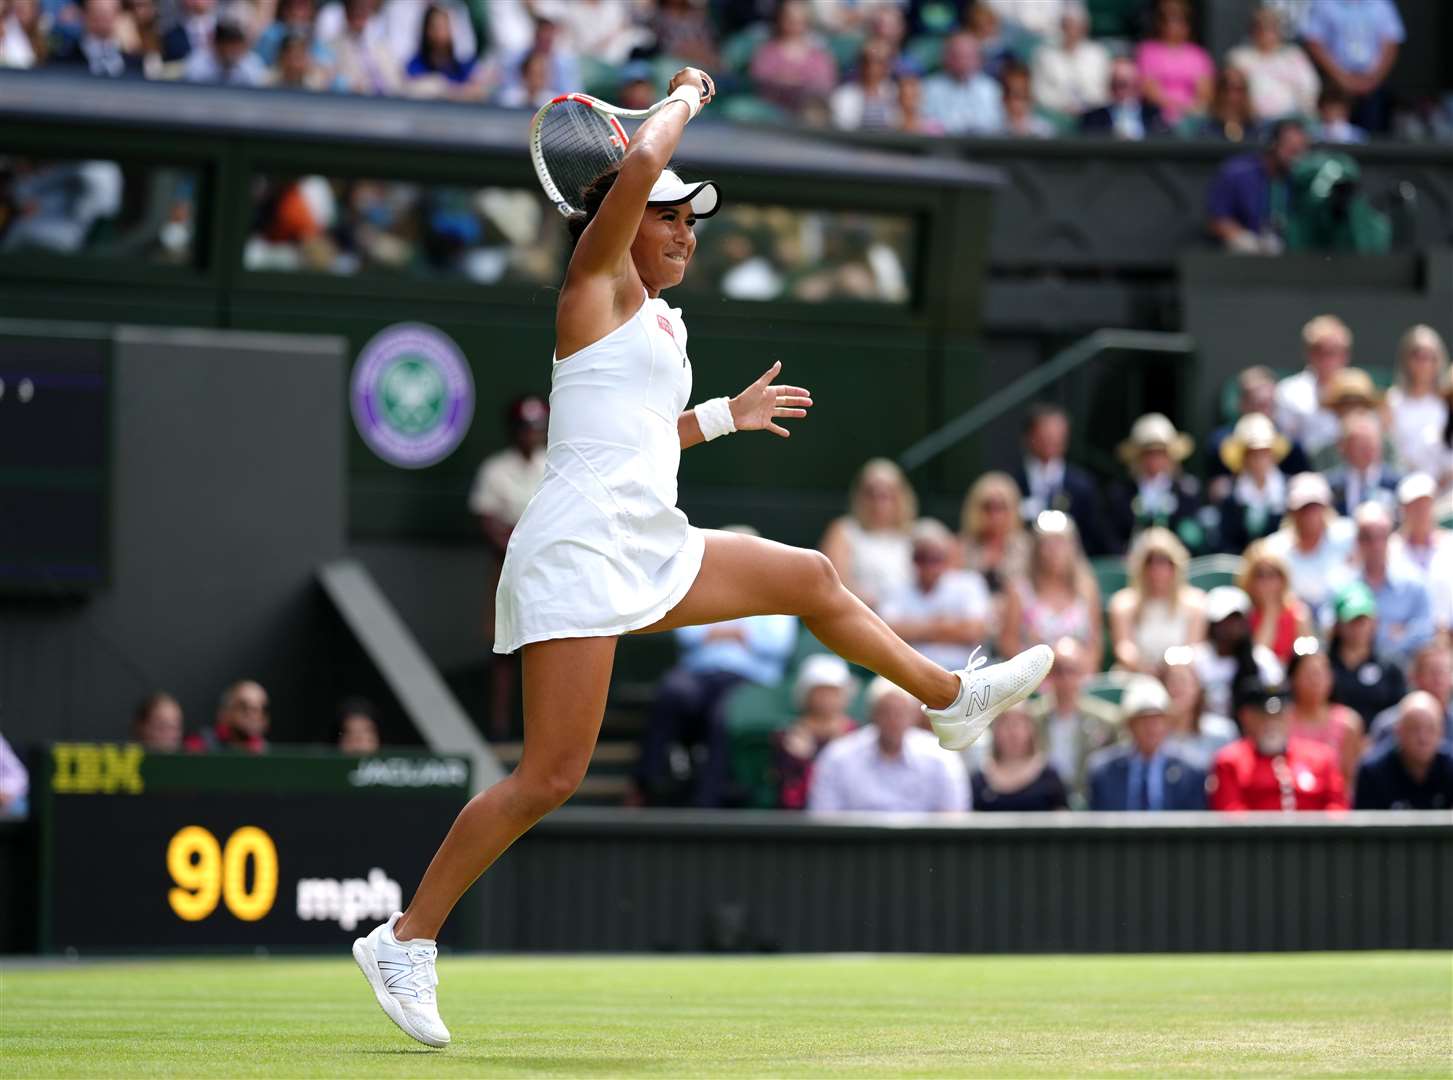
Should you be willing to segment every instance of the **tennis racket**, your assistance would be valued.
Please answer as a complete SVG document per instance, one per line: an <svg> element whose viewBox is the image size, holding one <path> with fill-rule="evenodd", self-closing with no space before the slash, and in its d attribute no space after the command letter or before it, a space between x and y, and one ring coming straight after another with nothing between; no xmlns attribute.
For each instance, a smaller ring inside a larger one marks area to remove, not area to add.
<svg viewBox="0 0 1453 1080"><path fill-rule="evenodd" d="M643 120L656 114L670 102L669 96L642 110L624 109L583 93L572 92L557 96L540 108L533 117L530 134L530 152L533 166L545 194L565 217L584 211L582 193L598 176L624 157L629 141L620 119ZM714 95L714 87L708 78L705 101Z"/></svg>

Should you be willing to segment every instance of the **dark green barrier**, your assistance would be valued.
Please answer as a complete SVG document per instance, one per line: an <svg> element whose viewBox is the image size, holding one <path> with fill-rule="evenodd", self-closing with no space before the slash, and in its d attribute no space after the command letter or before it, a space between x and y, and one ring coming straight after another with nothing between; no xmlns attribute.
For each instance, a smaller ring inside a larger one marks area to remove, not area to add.
<svg viewBox="0 0 1453 1080"><path fill-rule="evenodd" d="M326 752L261 755L148 755L138 746L71 743L52 746L40 760L35 807L41 844L40 949L98 951L296 948L338 949L402 906L427 865L437 843L470 793L470 770L467 758L409 752L355 760ZM451 927L446 943L466 947L478 944L475 929L467 917Z"/></svg>

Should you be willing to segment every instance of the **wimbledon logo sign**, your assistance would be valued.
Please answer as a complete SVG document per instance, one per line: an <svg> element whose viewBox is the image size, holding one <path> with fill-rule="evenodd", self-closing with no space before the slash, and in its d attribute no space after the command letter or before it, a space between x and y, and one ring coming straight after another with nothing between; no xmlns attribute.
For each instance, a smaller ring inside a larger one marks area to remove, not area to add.
<svg viewBox="0 0 1453 1080"><path fill-rule="evenodd" d="M363 440L380 458L402 468L423 468L443 460L459 446L468 430L474 408L474 386L467 362L455 342L442 332L426 324L403 323L384 328L365 345L354 365L351 388L351 407L356 427Z"/></svg>

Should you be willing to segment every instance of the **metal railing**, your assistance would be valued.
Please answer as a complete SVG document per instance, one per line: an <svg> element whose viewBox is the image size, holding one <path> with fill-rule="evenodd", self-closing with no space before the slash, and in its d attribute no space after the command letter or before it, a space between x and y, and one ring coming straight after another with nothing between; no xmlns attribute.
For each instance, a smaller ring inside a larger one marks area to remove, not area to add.
<svg viewBox="0 0 1453 1080"><path fill-rule="evenodd" d="M1186 355L1194 353L1194 339L1188 334L1114 329L1101 329L1090 334L1063 350L1046 363L1027 373L911 445L898 456L898 463L905 472L910 472L928 463L1012 409L1022 405L1045 387L1065 377L1109 351Z"/></svg>

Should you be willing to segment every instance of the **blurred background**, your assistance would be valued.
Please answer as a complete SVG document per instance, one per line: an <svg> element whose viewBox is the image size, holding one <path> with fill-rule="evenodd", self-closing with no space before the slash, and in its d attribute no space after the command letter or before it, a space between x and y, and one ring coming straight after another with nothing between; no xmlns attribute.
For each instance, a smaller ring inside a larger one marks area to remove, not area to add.
<svg viewBox="0 0 1453 1080"><path fill-rule="evenodd" d="M719 179L725 195L681 288L698 399L736 392L777 358L818 404L790 441L736 438L683 457L679 504L698 526L739 528L827 552L848 586L945 667L1046 642L1058 661L1042 692L964 756L936 750L908 697L831 657L793 618L762 618L622 642L600 745L571 809L546 823L484 880L450 944L502 948L1097 950L1453 946L1453 378L1453 7L1433 0L0 0L0 913L0 950L328 947L401 902L463 799L512 767L522 750L517 658L491 655L494 586L503 549L543 467L555 298L571 248L525 154L530 115L555 94L580 88L628 108L650 105L684 64L711 71L720 92L681 142L682 173ZM936 868L983 918L964 928L916 918L910 877ZM600 911L556 888L567 870L608 883ZM97 879L115 886L104 918L89 891Z"/></svg>

